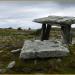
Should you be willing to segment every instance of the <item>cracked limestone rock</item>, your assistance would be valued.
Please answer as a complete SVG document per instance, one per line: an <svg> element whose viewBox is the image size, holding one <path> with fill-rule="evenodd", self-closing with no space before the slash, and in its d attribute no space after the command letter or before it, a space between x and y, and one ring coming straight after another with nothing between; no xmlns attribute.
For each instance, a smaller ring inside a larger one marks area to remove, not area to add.
<svg viewBox="0 0 75 75"><path fill-rule="evenodd" d="M23 59L27 59L40 58L45 58L54 57L58 57L67 56L69 52L68 48L63 46L61 43L62 42L57 41L47 40L42 41L38 40L26 40L24 43L22 50L21 48L20 58Z"/></svg>

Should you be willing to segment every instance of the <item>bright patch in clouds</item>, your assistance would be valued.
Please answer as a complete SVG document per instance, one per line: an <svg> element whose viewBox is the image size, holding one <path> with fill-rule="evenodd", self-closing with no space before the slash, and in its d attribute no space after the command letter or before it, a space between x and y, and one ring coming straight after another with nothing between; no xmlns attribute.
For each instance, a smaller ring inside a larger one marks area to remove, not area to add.
<svg viewBox="0 0 75 75"><path fill-rule="evenodd" d="M42 27L41 26L41 24L32 22L32 20L37 18L44 17L51 15L66 16L75 16L75 4L73 3L74 4L70 3L69 4L65 3L67 4L57 1L58 2L52 1L30 1L32 2L28 1L21 1L23 2L15 1L11 2L13 1L10 2L4 1L2 2L0 2L0 27L3 28L11 27L16 28L20 27L24 28L28 28L30 27L34 29ZM71 27L75 27L74 25Z"/></svg>

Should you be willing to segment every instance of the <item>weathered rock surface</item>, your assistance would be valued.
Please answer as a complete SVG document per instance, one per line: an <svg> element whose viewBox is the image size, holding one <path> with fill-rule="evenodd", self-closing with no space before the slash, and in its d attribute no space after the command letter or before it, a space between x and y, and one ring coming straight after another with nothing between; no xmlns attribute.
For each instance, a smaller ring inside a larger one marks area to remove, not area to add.
<svg viewBox="0 0 75 75"><path fill-rule="evenodd" d="M8 64L7 69L10 69L14 67L16 63L15 61L12 61Z"/></svg>
<svg viewBox="0 0 75 75"><path fill-rule="evenodd" d="M62 16L50 16L46 17L35 19L32 21L39 23L48 23L53 24L51 23L55 24L54 23L58 25L59 24L63 23L64 25L64 23L67 24L71 24L75 23L75 17Z"/></svg>
<svg viewBox="0 0 75 75"><path fill-rule="evenodd" d="M21 49L15 49L17 50L12 50L11 53L16 53L21 51Z"/></svg>
<svg viewBox="0 0 75 75"><path fill-rule="evenodd" d="M21 59L26 59L39 58L43 58L54 57L58 57L67 56L67 55L69 52L68 48L67 48L63 46L62 45L60 42L47 40L42 41L38 40L30 41L32 40L28 40L24 42L24 45L21 51L20 56Z"/></svg>
<svg viewBox="0 0 75 75"><path fill-rule="evenodd" d="M75 38L73 38L72 44L75 44Z"/></svg>

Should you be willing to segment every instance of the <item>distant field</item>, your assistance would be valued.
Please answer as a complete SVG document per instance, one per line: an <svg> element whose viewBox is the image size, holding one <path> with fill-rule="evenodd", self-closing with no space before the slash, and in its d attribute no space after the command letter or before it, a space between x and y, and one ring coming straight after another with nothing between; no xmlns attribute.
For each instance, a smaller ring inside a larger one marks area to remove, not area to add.
<svg viewBox="0 0 75 75"><path fill-rule="evenodd" d="M75 44L70 46L69 45L69 49L71 53L70 52L69 56L61 58L56 58L44 59L28 60L23 61L19 59L19 53L15 54L11 53L11 50L22 48L24 41L24 40L31 39L40 39L40 30L24 30L8 29L0 29L0 69L6 69L7 66L9 62L14 61L12 60L16 61L16 64L14 68L10 69L3 73L75 73ZM51 38L60 39L60 33L61 35L60 29L52 29L50 34ZM72 32L75 33L75 29L72 29ZM75 38L74 34L73 37L74 38ZM34 63L37 62L36 64Z"/></svg>

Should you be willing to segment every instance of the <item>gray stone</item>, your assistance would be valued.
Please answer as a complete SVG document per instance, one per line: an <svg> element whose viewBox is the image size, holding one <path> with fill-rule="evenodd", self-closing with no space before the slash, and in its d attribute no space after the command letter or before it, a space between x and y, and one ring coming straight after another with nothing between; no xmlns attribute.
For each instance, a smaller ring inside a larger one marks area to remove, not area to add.
<svg viewBox="0 0 75 75"><path fill-rule="evenodd" d="M21 48L20 58L25 59L38 58L43 58L54 57L58 57L67 56L69 52L68 48L63 46L62 46L61 42L49 40L46 40L42 41L38 40L30 41L32 40L28 40L24 42L24 45L22 49Z"/></svg>
<svg viewBox="0 0 75 75"><path fill-rule="evenodd" d="M15 49L17 50L12 50L11 53L16 53L21 51L21 49Z"/></svg>
<svg viewBox="0 0 75 75"><path fill-rule="evenodd" d="M15 61L12 61L8 64L7 69L10 69L14 67L15 65Z"/></svg>
<svg viewBox="0 0 75 75"><path fill-rule="evenodd" d="M75 44L75 38L73 38L72 44Z"/></svg>
<svg viewBox="0 0 75 75"><path fill-rule="evenodd" d="M62 23L63 24L74 24L75 22L75 17L62 16L50 16L46 17L35 19L32 21L39 23L47 23L54 24L58 25Z"/></svg>
<svg viewBox="0 0 75 75"><path fill-rule="evenodd" d="M6 71L6 69L0 69L0 73L5 73Z"/></svg>
<svg viewBox="0 0 75 75"><path fill-rule="evenodd" d="M57 59L58 63L59 62L63 61L61 59Z"/></svg>
<svg viewBox="0 0 75 75"><path fill-rule="evenodd" d="M1 53L4 51L2 50L0 52Z"/></svg>

